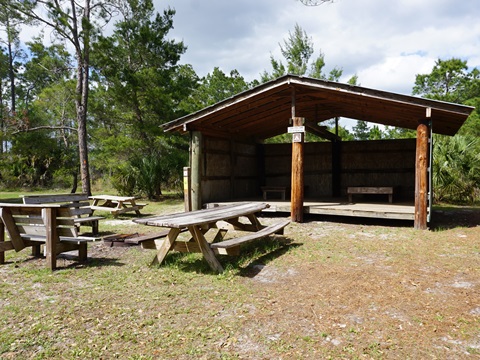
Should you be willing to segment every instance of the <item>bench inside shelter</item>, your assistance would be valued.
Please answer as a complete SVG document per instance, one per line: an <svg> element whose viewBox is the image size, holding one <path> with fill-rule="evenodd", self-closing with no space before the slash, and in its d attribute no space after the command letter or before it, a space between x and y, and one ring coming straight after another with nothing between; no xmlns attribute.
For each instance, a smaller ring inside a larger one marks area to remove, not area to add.
<svg viewBox="0 0 480 360"><path fill-rule="evenodd" d="M93 216L93 211L90 205L88 194L82 193L71 193L69 194L53 194L31 195L22 195L24 205L25 204L62 204L67 206L70 210L71 215L76 226L80 229L80 226L88 226L92 228L92 234L96 236L99 232L99 220L105 219L104 217L98 216Z"/></svg>
<svg viewBox="0 0 480 360"><path fill-rule="evenodd" d="M287 187L281 186L263 186L261 187L263 195L263 200L267 200L267 197L268 193L276 193L280 194L281 200L285 200L286 198L286 193Z"/></svg>
<svg viewBox="0 0 480 360"><path fill-rule="evenodd" d="M62 253L77 250L79 262L87 259L87 243L99 239L92 237L79 236L78 232L78 228L75 223L69 208L61 205L36 205L14 204L0 204L0 264L5 263L5 252L11 250L18 252L26 248L32 247L32 256L41 257L41 247L43 244L46 258L47 266L52 270L56 269L56 256ZM8 236L8 239L5 238L5 232Z"/></svg>
<svg viewBox="0 0 480 360"><path fill-rule="evenodd" d="M393 203L393 187L348 187L347 190L349 204L353 202L353 195L356 194L386 194L388 195L389 203Z"/></svg>

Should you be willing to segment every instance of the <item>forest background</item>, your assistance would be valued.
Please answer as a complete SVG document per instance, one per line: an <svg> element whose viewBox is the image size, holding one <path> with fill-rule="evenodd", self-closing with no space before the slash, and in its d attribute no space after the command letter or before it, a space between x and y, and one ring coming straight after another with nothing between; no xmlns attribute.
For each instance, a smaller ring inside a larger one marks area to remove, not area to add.
<svg viewBox="0 0 480 360"><path fill-rule="evenodd" d="M0 31L6 40L0 44L0 184L4 189L23 188L69 188L73 193L81 183L82 191L90 193L92 183L102 188L112 188L120 194L158 198L165 189L182 191L182 168L188 164L188 138L164 133L160 125L208 106L265 82L289 73L338 82L343 69L336 67L326 72L324 53L314 58L314 43L298 23L279 45L283 59L270 58L270 68L259 75L259 79L248 83L236 69L227 73L216 67L205 77L198 77L191 64L180 64L181 56L188 50L185 43L169 39L169 32L173 27L175 10L169 8L158 13L150 0L127 0L113 1L87 0L76 4L68 2L0 0ZM438 202L472 204L480 202L480 71L469 68L467 62L457 58L438 59L430 74L418 74L411 94L428 98L473 106L475 110L455 137L434 136L434 199ZM354 127L339 126L339 134L343 140L371 140L415 137L415 132L404 129L374 126L358 120ZM44 31L34 34L29 42L21 43L19 36L22 27L35 25L48 30L50 43L46 44ZM267 140L271 142L290 141L286 135ZM354 76L348 82L355 85L361 80ZM113 31L105 32L105 24L113 25ZM333 120L326 123L331 129L335 126ZM317 138L307 138L307 141L322 141Z"/></svg>

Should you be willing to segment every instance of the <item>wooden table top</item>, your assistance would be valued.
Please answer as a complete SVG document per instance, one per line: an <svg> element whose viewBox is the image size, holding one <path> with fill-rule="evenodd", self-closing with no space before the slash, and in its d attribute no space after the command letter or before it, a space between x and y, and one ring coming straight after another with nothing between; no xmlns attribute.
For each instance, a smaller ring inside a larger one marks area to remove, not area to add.
<svg viewBox="0 0 480 360"><path fill-rule="evenodd" d="M154 226L173 228L184 228L190 226L213 223L218 221L231 219L253 214L269 207L269 204L265 203L239 203L230 205L220 206L212 208L180 213L132 220L137 223Z"/></svg>
<svg viewBox="0 0 480 360"><path fill-rule="evenodd" d="M67 204L54 204L50 203L44 204L35 204L5 203L0 203L1 208L5 207L18 208L66 208L70 206Z"/></svg>
<svg viewBox="0 0 480 360"><path fill-rule="evenodd" d="M135 197L131 196L131 197L120 196L108 195L92 195L94 196L89 196L89 199L96 200L102 200L119 201L123 202L126 201L130 201L135 200Z"/></svg>

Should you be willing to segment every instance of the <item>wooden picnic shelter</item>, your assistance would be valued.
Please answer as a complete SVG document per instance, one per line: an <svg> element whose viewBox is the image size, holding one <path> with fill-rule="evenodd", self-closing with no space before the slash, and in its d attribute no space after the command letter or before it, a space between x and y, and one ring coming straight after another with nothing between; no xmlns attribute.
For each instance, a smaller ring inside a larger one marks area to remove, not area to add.
<svg viewBox="0 0 480 360"><path fill-rule="evenodd" d="M163 125L166 132L174 131L190 135L190 160L187 195L193 211L207 204L258 198L270 196L279 191L283 201L285 190L290 199L288 203L292 221L302 222L304 213L317 213L409 219L413 220L415 229L426 229L430 220L432 196L431 176L432 152L432 133L454 136L472 112L471 107L339 83L291 75L287 75L263 84L206 108ZM345 141L322 125L326 120L346 118L377 124L416 130L416 139L368 141ZM385 194L390 198L387 205L396 210L359 210L352 201L362 195L362 202L369 202L371 197ZM265 144L264 139L291 132L292 144ZM305 142L306 131L322 138L317 142ZM413 204L410 211L403 212L400 207L406 203ZM272 209L286 210L280 203Z"/></svg>

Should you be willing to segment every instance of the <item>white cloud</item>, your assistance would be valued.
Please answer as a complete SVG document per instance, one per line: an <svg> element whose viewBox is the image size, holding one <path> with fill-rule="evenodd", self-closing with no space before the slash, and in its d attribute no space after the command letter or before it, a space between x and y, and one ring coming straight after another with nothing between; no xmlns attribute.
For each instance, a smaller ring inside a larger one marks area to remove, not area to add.
<svg viewBox="0 0 480 360"><path fill-rule="evenodd" d="M435 59L421 56L416 54L411 55L388 57L381 63L376 63L358 73L360 85L365 87L410 95L413 86L415 82L415 74L430 73L435 62Z"/></svg>

